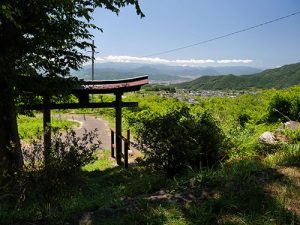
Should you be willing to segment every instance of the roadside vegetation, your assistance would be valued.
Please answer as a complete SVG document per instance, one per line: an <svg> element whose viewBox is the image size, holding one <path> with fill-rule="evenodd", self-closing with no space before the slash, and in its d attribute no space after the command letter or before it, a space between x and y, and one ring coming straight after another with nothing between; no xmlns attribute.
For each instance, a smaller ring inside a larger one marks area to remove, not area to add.
<svg viewBox="0 0 300 225"><path fill-rule="evenodd" d="M15 182L2 186L0 194L0 224L173 224L258 224L281 224L300 224L300 127L288 129L282 125L288 120L298 121L300 108L300 85L288 89L258 91L254 94L247 94L234 97L213 97L199 98L192 104L172 98L161 97L154 92L146 92L126 96L123 101L139 101L139 108L124 109L124 127L131 128L143 154L143 158L127 170L116 166L108 150L95 151L99 147L83 142L97 137L92 132L83 140L71 136L67 145L60 139L55 139L52 150L62 154L53 154L53 163L48 171L38 166L30 167L24 172L19 174ZM276 143L265 143L258 140L265 131L270 131L275 137ZM113 110L100 110L86 111L113 120ZM102 97L102 101L112 101L114 96ZM102 96L94 96L96 101L100 101ZM76 148L81 154L70 151ZM83 152L83 146L90 146ZM68 145L69 149L61 148Z"/></svg>

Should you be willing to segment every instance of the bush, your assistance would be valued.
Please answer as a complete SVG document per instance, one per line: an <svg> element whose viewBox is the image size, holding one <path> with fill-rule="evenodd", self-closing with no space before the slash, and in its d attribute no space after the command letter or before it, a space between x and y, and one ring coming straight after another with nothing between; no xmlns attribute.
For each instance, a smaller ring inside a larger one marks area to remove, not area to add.
<svg viewBox="0 0 300 225"><path fill-rule="evenodd" d="M15 179L19 181L23 179L22 184L28 195L33 196L32 193L35 193L36 197L43 199L43 201L48 202L54 201L59 195L68 193L65 187L70 187L70 183L78 184L78 173L83 166L93 162L96 158L94 153L99 147L100 143L93 140L97 137L96 130L89 132L85 131L82 137L77 137L75 131L68 129L63 133L55 133L52 138L49 161L46 166L43 160L45 158L43 157L44 147L40 139L32 141L31 145L24 149L23 150L26 169L19 179Z"/></svg>
<svg viewBox="0 0 300 225"><path fill-rule="evenodd" d="M71 129L66 129L64 133L58 133L56 130L52 136L50 153L49 162L47 166L47 170L53 170L68 174L72 173L76 173L80 168L88 164L93 162L95 159L94 152L100 147L100 142L95 142L94 140L98 135L96 130L89 132L85 131L81 137L77 137L75 131ZM42 168L44 164L43 159L44 148L43 144L41 140L32 140L31 143L28 147L23 149L23 152L27 168L29 170L46 169Z"/></svg>
<svg viewBox="0 0 300 225"><path fill-rule="evenodd" d="M152 111L143 111L136 117L135 130L138 135L137 138L140 145L145 154L143 163L147 166L157 170L162 170L166 171L168 176L173 176L185 167L189 166L194 168L198 168L202 166L212 166L219 162L222 158L226 158L226 146L227 142L224 134L210 114L205 112L201 115L192 115L188 107L180 103L174 103L173 107L166 106L165 110L156 112Z"/></svg>
<svg viewBox="0 0 300 225"><path fill-rule="evenodd" d="M95 161L96 159L94 153L98 148L99 150L100 142L94 142L94 139L98 137L96 130L88 132L86 130L83 134L81 138L76 136L75 130L67 129L65 135L62 135L62 133L54 135L52 142L52 146L50 156L50 162L49 166L51 170L56 170L68 173L73 173L78 171L82 167L86 165Z"/></svg>
<svg viewBox="0 0 300 225"><path fill-rule="evenodd" d="M251 120L251 116L246 113L242 113L238 115L238 122L241 127L245 128L246 123L249 122L250 118Z"/></svg>
<svg viewBox="0 0 300 225"><path fill-rule="evenodd" d="M298 120L299 118L300 104L300 96L296 96L289 93L284 93L282 94L278 94L273 97L270 102L268 109L268 121L271 122L283 121L294 120Z"/></svg>

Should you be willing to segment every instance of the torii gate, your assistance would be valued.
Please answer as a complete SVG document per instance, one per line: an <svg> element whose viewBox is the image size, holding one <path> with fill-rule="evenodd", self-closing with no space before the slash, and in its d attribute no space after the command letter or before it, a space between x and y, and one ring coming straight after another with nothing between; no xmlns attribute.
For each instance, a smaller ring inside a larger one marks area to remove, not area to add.
<svg viewBox="0 0 300 225"><path fill-rule="evenodd" d="M148 84L148 76L142 76L133 78L118 80L105 80L85 81L82 85L71 90L71 93L78 97L80 103L68 103L56 104L50 102L50 96L43 96L43 104L40 104L28 107L24 107L24 109L39 110L43 111L44 144L44 156L45 164L47 164L49 157L49 151L47 151L51 146L51 109L68 109L91 108L108 108L112 107L115 108L116 116L115 120L116 132L116 154L117 164L120 165L122 156L122 139L120 138L122 135L122 107L134 107L138 106L138 102L122 102L122 97L123 93L127 92L131 92L140 90L141 86ZM89 101L89 94L113 94L117 97L114 102L108 102L94 103Z"/></svg>

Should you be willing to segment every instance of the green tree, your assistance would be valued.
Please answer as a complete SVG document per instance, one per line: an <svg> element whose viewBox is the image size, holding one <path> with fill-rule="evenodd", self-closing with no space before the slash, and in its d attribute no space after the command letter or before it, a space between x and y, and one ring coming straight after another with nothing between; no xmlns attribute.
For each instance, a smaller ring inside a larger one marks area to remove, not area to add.
<svg viewBox="0 0 300 225"><path fill-rule="evenodd" d="M93 37L90 31L94 29L102 30L92 23L92 15L97 7L105 8L117 14L121 8L130 5L135 6L137 14L142 17L144 16L139 6L138 0L40 0L2 0L0 4L0 94L0 167L6 167L13 164L21 167L23 162L16 120L15 93L16 83L20 77L47 77L52 79L69 77L70 68L76 70L90 57L83 54L85 48L93 47L90 41Z"/></svg>

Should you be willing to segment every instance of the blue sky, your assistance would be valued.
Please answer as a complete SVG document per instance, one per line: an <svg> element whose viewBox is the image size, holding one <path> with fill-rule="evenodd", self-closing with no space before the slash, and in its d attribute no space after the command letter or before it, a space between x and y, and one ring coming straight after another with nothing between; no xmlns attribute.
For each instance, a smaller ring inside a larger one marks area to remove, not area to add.
<svg viewBox="0 0 300 225"><path fill-rule="evenodd" d="M146 57L145 56L207 40L222 35L233 32L290 14L300 11L300 0L295 0L141 0L140 5L146 17L141 19L136 15L133 7L123 8L118 16L104 9L98 9L94 14L94 23L102 28L105 32L93 31L98 53L96 57L98 63L107 61L157 63L177 65L210 66L243 65L264 68L270 68L300 61L300 14L245 32L229 37L171 53Z"/></svg>

